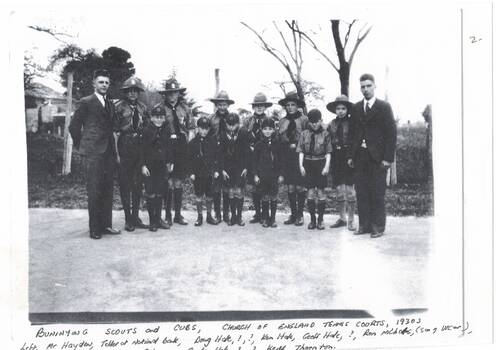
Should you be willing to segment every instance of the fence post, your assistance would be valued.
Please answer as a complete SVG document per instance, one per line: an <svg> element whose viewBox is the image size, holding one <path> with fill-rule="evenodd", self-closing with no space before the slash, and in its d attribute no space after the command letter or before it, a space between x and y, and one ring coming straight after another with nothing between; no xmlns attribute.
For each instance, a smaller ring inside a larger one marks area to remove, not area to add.
<svg viewBox="0 0 497 350"><path fill-rule="evenodd" d="M63 162L62 175L68 175L71 171L72 146L72 139L69 132L69 125L71 120L72 108L72 95L73 77L73 73L69 71L67 79L67 106L65 119L64 130L64 145Z"/></svg>

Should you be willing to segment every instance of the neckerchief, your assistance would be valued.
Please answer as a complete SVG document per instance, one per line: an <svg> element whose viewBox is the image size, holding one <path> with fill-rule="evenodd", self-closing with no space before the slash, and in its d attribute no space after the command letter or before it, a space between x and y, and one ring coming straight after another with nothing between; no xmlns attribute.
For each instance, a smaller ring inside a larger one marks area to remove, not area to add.
<svg viewBox="0 0 497 350"><path fill-rule="evenodd" d="M175 106L173 106L168 102L166 100L165 104L171 108L173 115L173 123L174 133L179 134L181 133L180 124L178 116L176 112L176 107L180 104L177 102Z"/></svg>
<svg viewBox="0 0 497 350"><path fill-rule="evenodd" d="M319 125L321 126L317 129L316 130L310 129L311 131L311 137L309 151L312 155L314 153L315 147L315 138L316 134L320 133L323 129L322 125Z"/></svg>
<svg viewBox="0 0 497 350"><path fill-rule="evenodd" d="M296 112L295 114L287 114L286 118L287 117L289 121L289 125L286 131L287 138L291 141L289 142L292 143L296 142L296 122L295 120L300 117L300 112Z"/></svg>

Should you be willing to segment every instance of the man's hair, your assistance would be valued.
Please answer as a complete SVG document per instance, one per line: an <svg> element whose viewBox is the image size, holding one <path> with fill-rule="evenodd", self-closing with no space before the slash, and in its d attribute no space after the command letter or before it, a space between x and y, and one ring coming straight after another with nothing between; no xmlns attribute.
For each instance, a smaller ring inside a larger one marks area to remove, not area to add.
<svg viewBox="0 0 497 350"><path fill-rule="evenodd" d="M98 69L94 71L93 75L93 79L95 79L100 76L110 78L110 74L109 74L108 70L104 69Z"/></svg>
<svg viewBox="0 0 497 350"><path fill-rule="evenodd" d="M367 73L360 75L360 82L368 80L371 80L374 84L375 80L375 79L373 75L368 73Z"/></svg>

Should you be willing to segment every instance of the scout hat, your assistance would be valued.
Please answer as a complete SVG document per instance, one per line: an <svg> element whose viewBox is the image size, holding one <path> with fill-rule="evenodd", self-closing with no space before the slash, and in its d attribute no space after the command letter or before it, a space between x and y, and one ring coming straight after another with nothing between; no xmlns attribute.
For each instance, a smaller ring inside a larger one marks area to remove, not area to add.
<svg viewBox="0 0 497 350"><path fill-rule="evenodd" d="M305 102L299 98L297 92L293 91L286 94L285 98L282 99L278 101L278 105L279 104L284 107L287 103L291 101L296 103L299 107L303 107L305 106Z"/></svg>
<svg viewBox="0 0 497 350"><path fill-rule="evenodd" d="M226 118L226 124L230 125L234 125L239 124L240 120L238 114L234 113L229 113L227 117Z"/></svg>
<svg viewBox="0 0 497 350"><path fill-rule="evenodd" d="M267 98L265 94L261 92L260 92L255 95L255 96L252 103L251 102L252 106L254 106L261 105L265 107L271 107L272 105L272 103L267 101Z"/></svg>
<svg viewBox="0 0 497 350"><path fill-rule="evenodd" d="M210 125L210 123L207 117L200 117L197 121L197 127L200 128L205 129L209 129Z"/></svg>
<svg viewBox="0 0 497 350"><path fill-rule="evenodd" d="M350 111L353 105L350 101L349 103L348 97L345 95L339 95L335 100L335 101L328 103L326 107L329 111L336 114L336 107L339 105L344 105L350 113Z"/></svg>
<svg viewBox="0 0 497 350"><path fill-rule="evenodd" d="M275 122L273 118L266 117L262 120L261 127L262 129L266 127L275 128Z"/></svg>
<svg viewBox="0 0 497 350"><path fill-rule="evenodd" d="M165 109L161 106L157 106L152 109L151 114L153 116L159 116L166 115L166 113Z"/></svg>
<svg viewBox="0 0 497 350"><path fill-rule="evenodd" d="M133 76L125 80L121 88L119 89L124 90L132 89L134 88L143 92L145 90L144 89L143 85L140 79Z"/></svg>
<svg viewBox="0 0 497 350"><path fill-rule="evenodd" d="M161 94L166 94L172 92L176 92L176 91L180 92L180 93L185 91L186 89L187 88L182 88L178 82L175 78L170 78L165 81L163 85L164 89L164 90L158 92Z"/></svg>
<svg viewBox="0 0 497 350"><path fill-rule="evenodd" d="M215 104L221 102L227 102L229 105L234 104L234 101L229 98L229 96L226 91L222 90L213 98L208 99Z"/></svg>
<svg viewBox="0 0 497 350"><path fill-rule="evenodd" d="M322 118L321 112L317 109L313 109L308 112L308 119L310 123L315 123L321 120Z"/></svg>

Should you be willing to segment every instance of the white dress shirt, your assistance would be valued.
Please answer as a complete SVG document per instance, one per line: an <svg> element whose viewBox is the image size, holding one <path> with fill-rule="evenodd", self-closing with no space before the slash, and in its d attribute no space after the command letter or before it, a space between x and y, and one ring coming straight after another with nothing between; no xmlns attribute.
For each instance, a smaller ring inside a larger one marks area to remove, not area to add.
<svg viewBox="0 0 497 350"><path fill-rule="evenodd" d="M366 111L366 106L369 105L369 109L370 107L371 109L376 100L376 98L374 95L372 98L368 100L364 99L363 102L363 108L365 113Z"/></svg>
<svg viewBox="0 0 497 350"><path fill-rule="evenodd" d="M96 92L95 93L95 94L101 103L104 108L105 108L105 96L100 94Z"/></svg>

